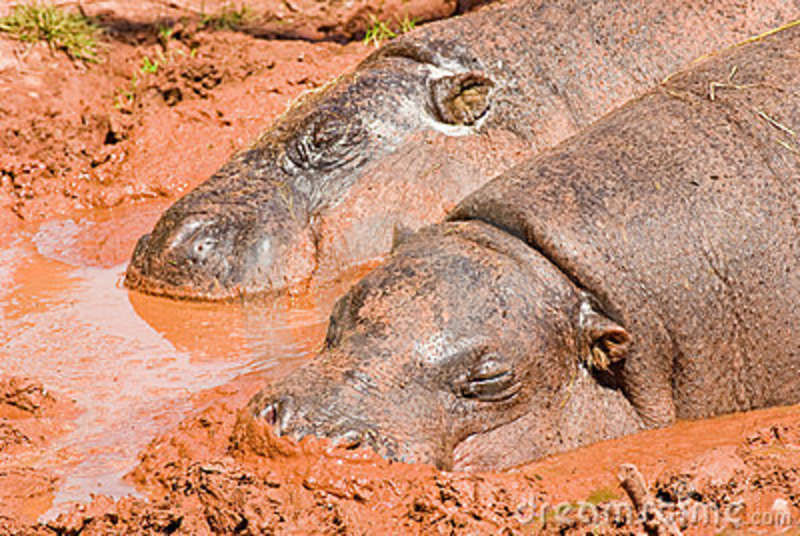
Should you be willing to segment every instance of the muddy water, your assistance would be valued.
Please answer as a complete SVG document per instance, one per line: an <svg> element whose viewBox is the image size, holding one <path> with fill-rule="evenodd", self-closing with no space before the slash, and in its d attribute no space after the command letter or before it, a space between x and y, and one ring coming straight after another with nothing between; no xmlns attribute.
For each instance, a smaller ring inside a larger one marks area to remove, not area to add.
<svg viewBox="0 0 800 536"><path fill-rule="evenodd" d="M226 383L242 373L261 373L268 379L283 375L312 355L322 341L330 307L347 283L334 284L308 295L227 304L187 303L129 293L121 285L125 262L104 267L86 259L93 248L105 243L94 230L102 225L110 229L127 227L124 220L118 225L100 213L54 221L13 233L0 243L0 367L5 374L32 376L49 388L75 400L82 411L67 434L57 439L33 465L52 469L61 479L49 517L71 502L87 500L90 493L103 493L116 497L136 493L121 477L136 464L136 455L151 439L199 409L192 399L194 393ZM127 254L117 252L110 257L126 258Z"/></svg>

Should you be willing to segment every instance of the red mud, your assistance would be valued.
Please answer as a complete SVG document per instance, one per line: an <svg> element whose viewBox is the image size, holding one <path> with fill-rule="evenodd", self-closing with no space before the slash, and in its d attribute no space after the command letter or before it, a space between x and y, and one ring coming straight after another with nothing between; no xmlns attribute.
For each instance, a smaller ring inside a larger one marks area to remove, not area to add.
<svg viewBox="0 0 800 536"><path fill-rule="evenodd" d="M72 419L80 412L74 403L46 391L42 384L29 378L0 376L0 529L4 518L11 513L19 520L34 522L44 509L48 508L53 499L57 478L46 471L35 470L27 465L38 458L54 438L66 432Z"/></svg>
<svg viewBox="0 0 800 536"><path fill-rule="evenodd" d="M89 375L70 384L65 395L49 393L39 380L0 375L0 534L215 533L533 533L630 533L645 530L643 523L609 523L602 517L617 504L631 505L616 476L621 463L635 463L666 510L721 512L742 522L735 531L726 522L687 525L684 533L778 533L789 518L796 532L800 522L800 407L779 408L675 426L580 449L502 473L465 474L440 472L430 467L386 462L368 451L334 449L325 441L308 439L297 445L273 436L268 428L239 414L239 408L267 381L296 367L321 339L321 328L305 320L290 326L282 343L271 330L265 337L279 354L300 340L302 348L270 369L244 373L211 389L186 385L186 394L161 400L167 386L145 386L114 398L116 374L103 360L113 356L117 368L129 339L95 348L93 340L84 344ZM31 312L39 313L35 334L47 334L48 310L62 303L38 299L79 284L67 267L114 267L100 279L111 288L134 243L170 201L211 174L234 151L246 146L299 93L317 87L363 58L372 49L362 44L258 39L255 34L278 34L315 39L344 39L360 33L372 13L386 21L406 14L429 18L452 13L457 2L386 2L375 12L369 3L325 3L306 0L247 2L262 21L239 32L201 30L198 25L198 11L215 12L223 1L84 2L86 12L101 16L110 29L98 65L82 65L40 45L29 47L0 36L0 238L13 249L0 251L0 318L13 313L14 328L0 326L0 369L5 371L26 359L36 360L46 384L60 381L59 371L47 368L71 365L56 352L60 330L29 352L20 327ZM54 448L93 409L69 400L83 390L99 392L113 401L130 404L149 396L172 412L145 430L162 432L140 454L140 463L126 478L143 496L112 500L104 496L37 525L36 520L51 508L72 466L107 454L101 444L78 456L76 447ZM190 353L189 367L216 366L212 361L252 341L252 319L237 310L167 307L156 299L131 294L129 309L159 331L145 352ZM593 524L574 511L541 514L543 505L562 501L600 503ZM167 44L158 41L158 22L184 16ZM144 57L160 62L156 73L142 73ZM37 252L22 261L16 257L31 241ZM134 360L120 373L136 380ZM666 527L650 523L650 533L664 533ZM132 328L133 333L153 333L152 328Z"/></svg>

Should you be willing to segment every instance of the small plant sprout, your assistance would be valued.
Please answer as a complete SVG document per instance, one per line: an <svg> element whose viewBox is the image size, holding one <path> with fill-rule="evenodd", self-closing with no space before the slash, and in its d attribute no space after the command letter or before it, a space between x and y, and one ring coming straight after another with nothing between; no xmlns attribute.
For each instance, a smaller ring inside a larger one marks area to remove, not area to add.
<svg viewBox="0 0 800 536"><path fill-rule="evenodd" d="M254 15L252 9L245 5L241 5L240 9L236 9L230 4L226 4L218 13L211 15L203 14L201 22L201 26L221 30L235 30L253 21Z"/></svg>
<svg viewBox="0 0 800 536"><path fill-rule="evenodd" d="M158 70L160 64L159 60L154 60L156 61L151 60L148 56L144 56L142 61L142 65L139 70L143 73L155 74Z"/></svg>
<svg viewBox="0 0 800 536"><path fill-rule="evenodd" d="M363 42L367 44L373 43L376 48L384 41L392 39L402 34L412 31L416 27L417 19L410 17L407 13L402 20L396 20L397 31L392 30L388 23L380 20L374 15L370 15L371 25L367 30L364 37Z"/></svg>
<svg viewBox="0 0 800 536"><path fill-rule="evenodd" d="M170 40L171 40L173 34L175 30L169 26L161 26L158 30L158 39L162 46L166 49Z"/></svg>
<svg viewBox="0 0 800 536"><path fill-rule="evenodd" d="M400 22L400 34L407 33L415 29L417 22L417 18L409 17L407 13Z"/></svg>
<svg viewBox="0 0 800 536"><path fill-rule="evenodd" d="M375 15L371 15L371 25L367 30L363 42L367 44L373 43L376 48L380 46L381 42L387 40L397 37L397 33L393 32L386 22L379 20Z"/></svg>

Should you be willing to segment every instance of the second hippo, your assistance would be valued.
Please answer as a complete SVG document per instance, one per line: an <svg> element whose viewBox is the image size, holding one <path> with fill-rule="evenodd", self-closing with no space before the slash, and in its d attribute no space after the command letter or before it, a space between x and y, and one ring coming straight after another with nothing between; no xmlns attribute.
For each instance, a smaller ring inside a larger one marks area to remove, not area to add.
<svg viewBox="0 0 800 536"><path fill-rule="evenodd" d="M174 204L136 246L124 282L131 289L179 298L222 299L295 287L303 281L331 279L347 268L386 255L397 230L412 230L439 220L470 192L515 163L556 144L704 53L719 49L799 16L800 0L717 1L699 8L683 0L619 2L615 0L560 0L553 2L518 0L425 27L383 46L350 73L296 103L252 147L236 155L211 178Z"/></svg>
<svg viewBox="0 0 800 536"><path fill-rule="evenodd" d="M465 199L443 223L426 228L410 238L336 304L322 355L253 398L249 410L273 424L279 433L300 437L309 434L328 436L348 445L369 445L387 457L460 470L502 468L581 445L687 419L800 402L800 98L800 26L727 51L670 80L542 156L514 168Z"/></svg>

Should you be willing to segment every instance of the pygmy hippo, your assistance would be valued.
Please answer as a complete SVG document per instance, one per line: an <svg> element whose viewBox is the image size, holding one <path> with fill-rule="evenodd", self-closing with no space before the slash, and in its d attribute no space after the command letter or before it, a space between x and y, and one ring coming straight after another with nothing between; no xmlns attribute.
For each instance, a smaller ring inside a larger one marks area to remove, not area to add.
<svg viewBox="0 0 800 536"><path fill-rule="evenodd" d="M358 283L336 304L322 354L275 385L268 386L249 403L250 411L274 424L278 433L298 437L311 434L333 437L347 445L367 445L396 460L427 462L449 470L502 468L580 445L674 422L800 401L800 96L800 25L734 48L671 78L547 153L516 167L466 198L442 223L428 227L401 243L388 259Z"/></svg>
<svg viewBox="0 0 800 536"><path fill-rule="evenodd" d="M126 287L150 293L193 299L220 299L292 288L303 282L331 279L344 270L387 254L397 229L407 231L441 220L468 193L517 162L556 144L699 56L780 24L800 14L800 0L719 1L700 9L682 0L619 2L615 0L542 2L518 0L422 28L383 46L349 74L299 100L251 147L236 155L207 181L175 203L137 244L126 274Z"/></svg>

